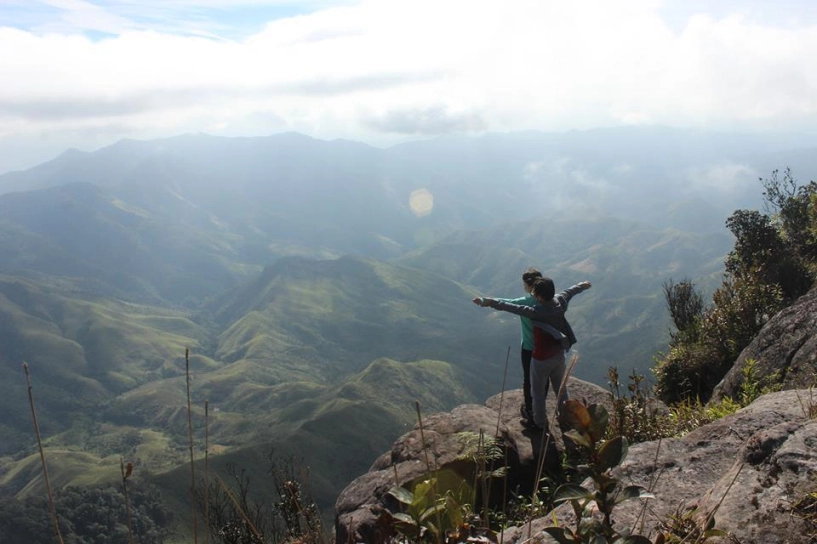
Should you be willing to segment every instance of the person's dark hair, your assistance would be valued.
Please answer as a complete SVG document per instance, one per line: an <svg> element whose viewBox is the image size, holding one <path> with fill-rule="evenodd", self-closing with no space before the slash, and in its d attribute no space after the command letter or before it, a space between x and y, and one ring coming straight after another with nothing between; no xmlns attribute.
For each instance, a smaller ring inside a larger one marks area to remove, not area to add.
<svg viewBox="0 0 817 544"><path fill-rule="evenodd" d="M536 281L542 277L542 273L534 268L528 268L522 275L522 279L525 284L529 286L533 286Z"/></svg>
<svg viewBox="0 0 817 544"><path fill-rule="evenodd" d="M532 292L535 296L544 298L546 300L551 300L555 294L555 288L553 280L547 277L542 277L534 283Z"/></svg>

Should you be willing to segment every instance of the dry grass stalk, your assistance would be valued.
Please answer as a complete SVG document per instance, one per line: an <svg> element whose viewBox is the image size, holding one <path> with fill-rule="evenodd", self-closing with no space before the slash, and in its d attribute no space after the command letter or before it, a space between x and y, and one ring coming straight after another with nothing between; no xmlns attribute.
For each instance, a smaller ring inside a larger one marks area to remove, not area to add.
<svg viewBox="0 0 817 544"><path fill-rule="evenodd" d="M34 405L33 394L28 366L25 362L23 366L27 384L30 408L41 461L45 485L49 504L52 521L57 539L60 544L64 543L60 530L53 497L46 461Z"/></svg>
<svg viewBox="0 0 817 544"><path fill-rule="evenodd" d="M501 433L499 433L503 408L504 398L504 392L506 387L509 362L511 348L509 345L506 354L506 358L503 375L503 379L500 397L500 401L498 411L497 424L494 437L498 439ZM493 480L489 479L485 493L484 499L487 504L487 498L490 494L492 481ZM503 477L505 491L507 491L507 470ZM490 468L490 472L494 471L495 462L492 458ZM507 500L503 498L503 514L505 513ZM505 466L507 466L507 447L504 447L505 453ZM487 526L488 521L486 516L484 522Z"/></svg>
<svg viewBox="0 0 817 544"><path fill-rule="evenodd" d="M191 499L191 508L193 523L193 529L194 543L198 543L197 530L196 499L195 464L194 463L194 446L192 426L192 413L190 395L190 382L189 359L189 349L185 348L185 355L186 386L187 400L188 426L191 478L191 485L190 489Z"/></svg>
<svg viewBox="0 0 817 544"><path fill-rule="evenodd" d="M495 437L498 438L502 412L504 396L504 393L506 385L508 367L509 363L509 359L511 347L509 346L506 354L506 358L503 376L503 381L500 396L500 403L498 411L497 425L495 433Z"/></svg>
<svg viewBox="0 0 817 544"><path fill-rule="evenodd" d="M205 430L204 473L204 486L205 494L209 493L209 412L209 401L205 399ZM204 507L205 527L209 528L205 532L205 542L209 544L210 537L210 533L209 529L210 525L209 508L209 501L205 495Z"/></svg>
<svg viewBox="0 0 817 544"><path fill-rule="evenodd" d="M218 475L214 477L225 493L231 501L236 511L247 525L250 530L259 542L263 542L263 538L244 511L230 489L227 487Z"/></svg>
<svg viewBox="0 0 817 544"><path fill-rule="evenodd" d="M428 472L432 472L432 468L430 462L428 454L426 441L425 441L423 424L420 407L419 401L415 401L415 405L418 418L418 422L421 439L421 442L424 454Z"/></svg>
<svg viewBox="0 0 817 544"><path fill-rule="evenodd" d="M133 469L133 464L129 462L125 465L123 457L120 455L120 469L122 478L123 492L126 508L126 521L128 532L128 540L130 544L134 544L132 528L132 519L127 484L127 479L131 476Z"/></svg>
<svg viewBox="0 0 817 544"><path fill-rule="evenodd" d="M437 487L436 460L435 458L435 468L432 470L429 458L427 445L425 440L423 424L419 401L415 401L415 405L418 417L418 422L421 438L421 442L425 457L428 473L434 472L435 476L433 480L433 490L435 498L440 496L439 495ZM436 510L436 515L438 527L442 527L441 516L439 509Z"/></svg>

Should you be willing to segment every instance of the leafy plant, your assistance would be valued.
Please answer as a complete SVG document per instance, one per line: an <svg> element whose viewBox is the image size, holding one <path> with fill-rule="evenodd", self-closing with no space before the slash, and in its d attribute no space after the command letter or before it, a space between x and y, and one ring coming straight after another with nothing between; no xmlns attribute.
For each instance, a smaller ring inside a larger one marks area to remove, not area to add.
<svg viewBox="0 0 817 544"><path fill-rule="evenodd" d="M685 334L692 339L697 340L696 335L699 331L700 320L704 314L705 305L702 295L695 290L694 282L686 278L677 284L670 278L663 285L664 298L671 318L677 329L676 335Z"/></svg>
<svg viewBox="0 0 817 544"><path fill-rule="evenodd" d="M659 412L645 382L645 376L637 374L634 369L630 375L625 394L623 385L620 383L618 369L612 366L608 371L608 386L613 396L612 405L613 409L606 435L609 439L615 436L624 436L631 443L647 441L669 436L666 428L667 422L666 415Z"/></svg>
<svg viewBox="0 0 817 544"><path fill-rule="evenodd" d="M757 361L753 359L747 359L742 369L742 374L743 380L740 387L739 394L739 403L743 406L747 406L762 395L773 392L782 390L782 384L779 379L780 371L775 372L762 378L758 374L757 365Z"/></svg>
<svg viewBox="0 0 817 544"><path fill-rule="evenodd" d="M612 366L608 371L608 382L612 396L613 409L605 438L624 436L631 444L640 442L672 437L680 437L701 426L731 414L745 405L728 397L714 403L703 404L697 399L688 399L669 406L667 411L662 412L655 406L656 400L652 394L644 376L633 371L630 375L626 390L619 380L618 370Z"/></svg>
<svg viewBox="0 0 817 544"><path fill-rule="evenodd" d="M488 499L490 492L489 488L491 479L504 477L508 469L503 465L495 469L495 463L503 458L503 450L499 441L495 437L485 436L484 431L478 434L471 432L458 432L458 438L464 449L463 453L459 455L457 459L470 461L474 466L474 481L470 500L476 510L477 492L480 492L483 500L482 515L483 522L487 524L489 518Z"/></svg>
<svg viewBox="0 0 817 544"><path fill-rule="evenodd" d="M407 507L406 512L391 513L395 523L395 530L409 542L421 542L454 543L458 542L462 533L470 533L471 527L468 521L470 512L468 506L460 503L450 491L440 496L436 493L437 485L437 478L430 478L415 484L413 491L395 486L387 493Z"/></svg>
<svg viewBox="0 0 817 544"><path fill-rule="evenodd" d="M770 318L809 290L817 276L817 182L799 186L788 168L780 179L776 170L769 179L763 181L766 214L753 210L736 210L725 223L735 237L735 244L725 261L726 274L720 287L713 293L712 304L705 308L689 279L676 284L670 279L664 286L665 299L677 332L672 333L668 353L660 357L655 368L656 392L661 399L669 403L692 399L708 400L713 389L728 371L741 352L753 339Z"/></svg>
<svg viewBox="0 0 817 544"><path fill-rule="evenodd" d="M628 500L639 498L652 498L645 488L635 485L626 486L609 472L625 459L628 449L628 440L621 436L604 439L609 423L609 414L604 406L596 404L586 406L577 400L568 400L562 409L565 422L570 428L564 435L585 451L589 464L576 468L593 482L593 490L574 483L563 484L554 492L554 504L568 503L572 506L577 521L575 529L556 526L544 528L546 532L561 544L585 543L590 544L651 544L650 540L640 535L623 534L613 527L612 513L616 505ZM601 519L592 512L596 509Z"/></svg>

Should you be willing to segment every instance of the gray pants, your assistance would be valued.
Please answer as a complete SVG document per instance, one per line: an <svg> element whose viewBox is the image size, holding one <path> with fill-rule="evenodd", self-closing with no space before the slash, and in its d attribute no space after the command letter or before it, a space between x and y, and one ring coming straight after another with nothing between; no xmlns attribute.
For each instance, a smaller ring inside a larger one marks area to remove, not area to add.
<svg viewBox="0 0 817 544"><path fill-rule="evenodd" d="M531 392L534 421L539 427L547 428L546 398L550 386L558 394L566 371L565 354L562 352L552 357L544 360L532 359L531 364ZM558 405L561 406L569 397L566 386L558 398Z"/></svg>

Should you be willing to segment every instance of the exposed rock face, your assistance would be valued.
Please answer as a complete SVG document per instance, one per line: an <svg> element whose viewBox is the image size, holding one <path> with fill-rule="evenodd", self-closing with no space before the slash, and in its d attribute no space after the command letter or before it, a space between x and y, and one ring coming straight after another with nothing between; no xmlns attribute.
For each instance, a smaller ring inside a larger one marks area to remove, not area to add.
<svg viewBox="0 0 817 544"><path fill-rule="evenodd" d="M778 313L764 326L752 342L745 348L732 368L714 391L713 399L717 400L727 396L735 398L738 394L744 378L743 372L747 359L756 361L755 371L761 382L767 377L780 373L774 383L783 383L783 389L806 388L814 384L817 377L817 287L814 287L791 306Z"/></svg>
<svg viewBox="0 0 817 544"><path fill-rule="evenodd" d="M612 515L617 527L643 527L642 534L655 536L655 531L675 513L700 520L714 514L716 528L729 532L729 537L706 540L711 543L794 544L814 544L813 528L792 509L798 500L817 487L817 421L806 416L817 404L817 392L791 390L765 395L743 410L700 428L682 438L631 445L626 461L614 471L625 485L635 484L649 488L656 497L645 504L635 499L618 505ZM509 484L531 487L535 453L541 450L541 434L522 430L518 414L521 391L505 393L499 413L500 396L491 397L485 406L463 405L449 413L430 415L423 424L431 464L460 471L462 446L455 433L465 430L493 435L499 422L499 436L509 450ZM336 503L336 542L383 542L390 533L384 509L393 508L386 493L397 481L403 485L428 472L417 428L396 441L391 451L380 457L368 472L345 489ZM527 525L506 530L501 536L505 543L554 542L541 531L554 522L550 514ZM611 396L599 387L573 380L570 389L574 398L585 398L588 403L609 402ZM576 526L570 507L556 510L561 524ZM554 428L555 447L563 448L558 430Z"/></svg>
<svg viewBox="0 0 817 544"><path fill-rule="evenodd" d="M557 427L553 429L554 440L543 440L543 433L526 430L520 423L519 407L523 400L522 391L516 390L492 397L484 405L462 405L447 413L439 413L424 417L422 437L418 426L397 440L390 451L378 458L367 473L353 481L340 495L335 504L336 524L336 539L337 543L358 542L375 543L384 541L389 535L388 517L384 510L390 508L397 512L397 503L386 493L395 485L404 485L428 474L428 466L451 470L469 479L474 465L461 459L465 447L458 434L462 432L483 433L490 437L496 436L507 450L509 489L519 488L521 492L529 494L535 478L535 462L539 451L548 451L545 462L550 470L559 470L560 464L561 435ZM572 378L567 387L572 398L584 399L589 403L610 403L611 394L597 385ZM548 414L555 412L555 394L548 397ZM428 447L423 450L423 438Z"/></svg>
<svg viewBox="0 0 817 544"><path fill-rule="evenodd" d="M817 404L817 394L812 398L807 390L790 390L764 396L737 413L702 427L680 439L671 439L632 445L624 463L614 473L627 485L634 484L650 488L656 496L644 506L639 500L621 503L612 514L617 527L638 527L643 520L643 534L649 534L674 514L681 514L697 507L692 516L700 520L714 512L716 528L727 531L730 536L706 542L769 544L807 544L815 542L805 521L792 511L794 504L817 486L817 422L804 417L809 405ZM542 529L552 524L550 516L533 521L531 525L512 529L505 534L504 542L522 542L530 534L543 542L553 542L542 534ZM560 523L576 526L570 510L562 507L559 511Z"/></svg>

